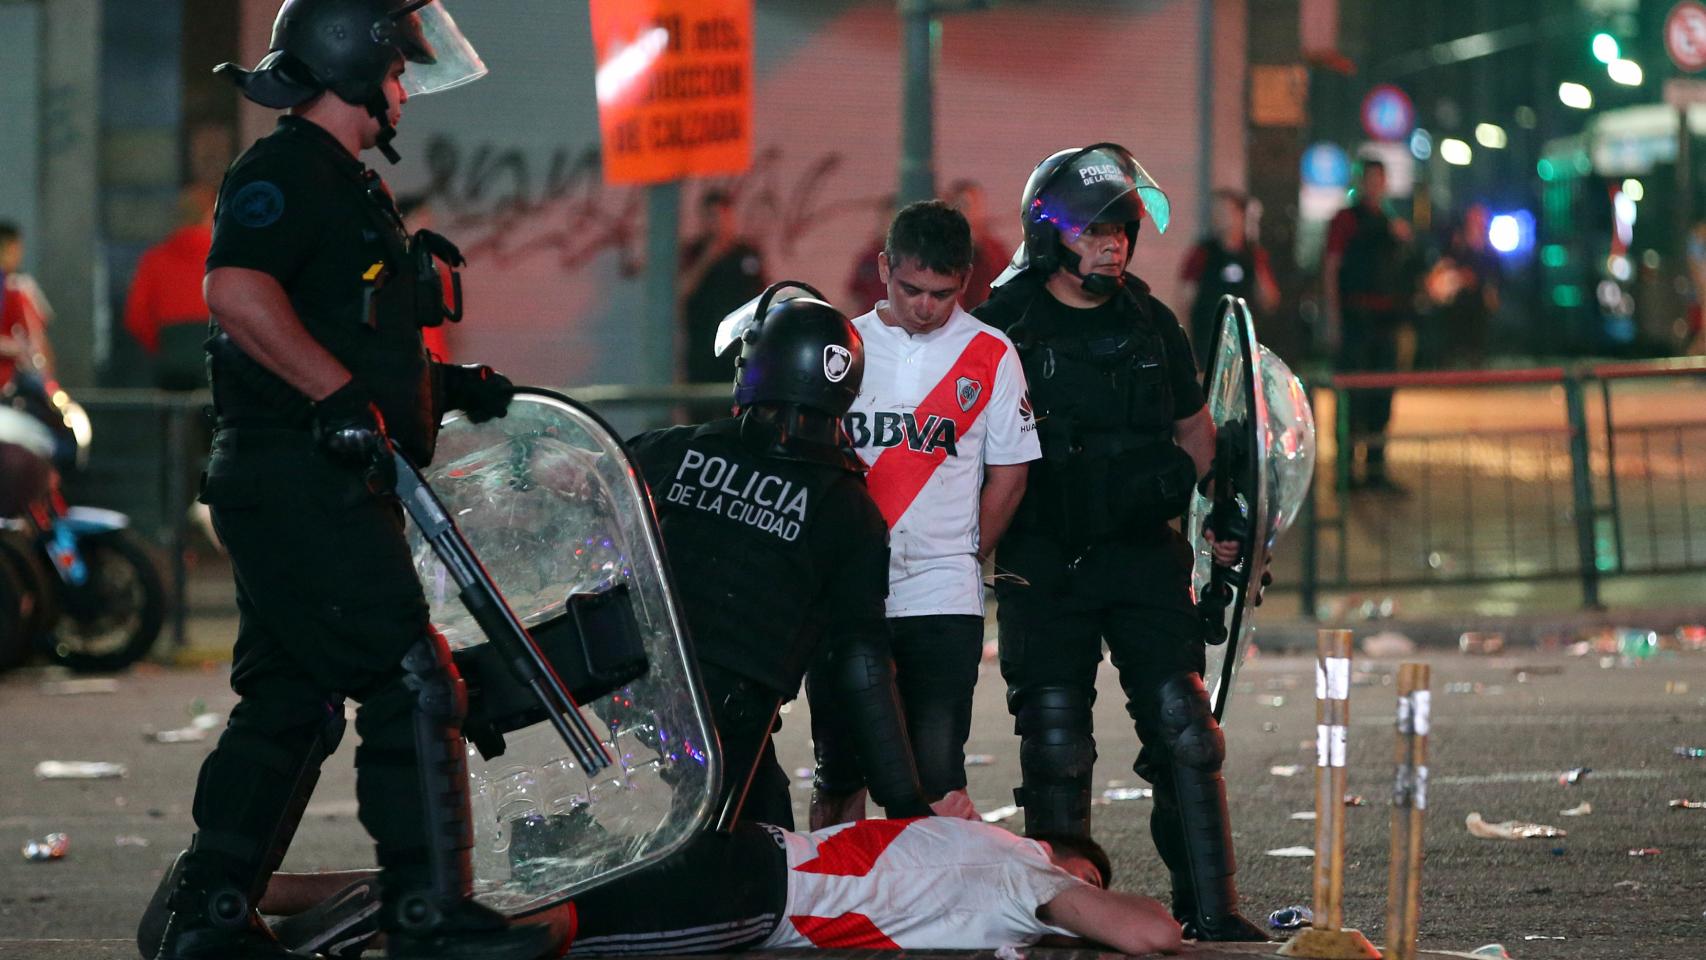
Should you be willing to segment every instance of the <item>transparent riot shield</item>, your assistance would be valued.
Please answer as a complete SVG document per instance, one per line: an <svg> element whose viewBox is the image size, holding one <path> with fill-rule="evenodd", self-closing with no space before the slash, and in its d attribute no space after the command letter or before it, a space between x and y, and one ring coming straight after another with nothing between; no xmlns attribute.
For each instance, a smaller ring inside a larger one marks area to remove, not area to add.
<svg viewBox="0 0 1706 960"><path fill-rule="evenodd" d="M1278 539L1296 519L1306 498L1316 467L1316 429L1308 393L1302 382L1279 357L1263 345L1259 350L1262 388L1267 414L1267 450L1265 458L1269 518L1266 545L1271 551Z"/></svg>
<svg viewBox="0 0 1706 960"><path fill-rule="evenodd" d="M1260 356L1248 307L1242 299L1229 296L1222 298L1205 364L1204 391L1217 434L1213 474L1207 490L1194 495L1185 530L1194 551L1193 589L1204 624L1206 663L1203 677L1217 718L1223 714L1232 679L1254 628L1254 611L1267 555L1259 534L1268 515L1268 486L1263 461L1268 444L1266 400L1261 389ZM1210 542L1203 531L1212 519L1222 539L1241 529L1242 553L1232 565L1215 564Z"/></svg>
<svg viewBox="0 0 1706 960"><path fill-rule="evenodd" d="M467 543L542 651L615 763L590 777L525 690L519 690L459 597L456 586L429 543L411 526L412 547L434 623L447 637L470 689L469 774L474 817L476 894L483 903L510 914L564 899L665 857L707 824L718 779L716 739L665 570L650 501L621 444L599 417L573 400L547 391L523 389L502 418L476 425L456 414L444 422L434 464L425 477Z"/></svg>

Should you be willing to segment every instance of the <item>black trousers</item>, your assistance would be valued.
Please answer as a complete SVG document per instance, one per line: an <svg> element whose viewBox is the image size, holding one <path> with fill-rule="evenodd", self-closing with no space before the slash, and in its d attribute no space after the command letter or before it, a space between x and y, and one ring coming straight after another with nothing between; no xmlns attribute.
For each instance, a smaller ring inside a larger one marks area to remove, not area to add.
<svg viewBox="0 0 1706 960"><path fill-rule="evenodd" d="M699 835L672 857L575 898L578 928L569 956L630 955L671 955L732 952L758 946L772 933L786 908L787 876L786 853L774 831L747 820L728 835L712 832Z"/></svg>
<svg viewBox="0 0 1706 960"><path fill-rule="evenodd" d="M1189 593L1191 554L1186 540L1168 528L1133 540L1102 543L1081 551L1037 535L1013 534L1004 539L997 555L997 568L1011 576L997 582L1000 665L1011 713L1017 716L1029 692L1044 686L1077 689L1089 704L1094 702L1096 677L1105 644L1126 698L1126 708L1143 748L1134 770L1161 788L1170 765L1161 731L1157 695L1160 684L1173 674L1204 671L1205 656L1202 630Z"/></svg>
<svg viewBox="0 0 1706 960"><path fill-rule="evenodd" d="M1395 313L1363 310L1347 307L1343 311L1343 325L1338 367L1342 371L1373 372L1393 371L1397 369L1399 320ZM1369 475L1374 478L1383 475L1385 455L1385 435L1390 420L1393 393L1392 389L1356 389L1348 392L1346 403L1353 443L1366 444L1366 462Z"/></svg>
<svg viewBox="0 0 1706 960"><path fill-rule="evenodd" d="M781 726L776 715L780 695L738 675L709 663L700 666L722 751L723 771L716 809L720 811L736 791L747 790L739 821L771 824L792 830L794 823L789 777L776 758L772 733Z"/></svg>
<svg viewBox="0 0 1706 960"><path fill-rule="evenodd" d="M325 755L328 725L340 732L345 698L358 701L357 796L361 821L375 840L383 869L424 870L427 830L413 723L415 696L402 682L403 654L430 630L426 606L405 539L402 513L395 500L369 495L357 478L319 455L306 432L222 430L216 436L202 497L231 556L240 618L230 684L241 698L200 773L193 810L198 830L193 858L210 872L247 887L267 860L266 847L289 840L291 808L304 805Z"/></svg>
<svg viewBox="0 0 1706 960"><path fill-rule="evenodd" d="M895 664L896 686L904 713L905 724L926 798L934 798L966 787L964 747L970 731L974 688L982 652L984 618L970 615L933 615L891 618L887 621ZM841 706L815 670L807 680L817 767L815 782L827 792L849 795L866 784L847 725L851 712Z"/></svg>

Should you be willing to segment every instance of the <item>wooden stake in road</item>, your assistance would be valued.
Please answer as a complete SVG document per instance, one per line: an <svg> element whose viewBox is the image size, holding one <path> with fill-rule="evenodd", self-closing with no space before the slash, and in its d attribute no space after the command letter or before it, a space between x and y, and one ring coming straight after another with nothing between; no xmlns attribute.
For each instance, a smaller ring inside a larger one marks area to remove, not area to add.
<svg viewBox="0 0 1706 960"><path fill-rule="evenodd" d="M1403 663L1399 669L1392 824L1385 960L1415 960L1420 906L1420 882L1423 852L1423 819L1427 803L1427 743L1431 713L1430 667L1422 663Z"/></svg>
<svg viewBox="0 0 1706 960"><path fill-rule="evenodd" d="M1281 956L1312 958L1316 960L1380 960L1381 954L1359 931L1342 929L1345 831L1346 736L1349 720L1348 696L1350 687L1352 634L1351 630L1318 630L1318 655L1316 668L1317 744L1316 836L1314 870L1314 918L1312 926L1302 930L1278 950Z"/></svg>

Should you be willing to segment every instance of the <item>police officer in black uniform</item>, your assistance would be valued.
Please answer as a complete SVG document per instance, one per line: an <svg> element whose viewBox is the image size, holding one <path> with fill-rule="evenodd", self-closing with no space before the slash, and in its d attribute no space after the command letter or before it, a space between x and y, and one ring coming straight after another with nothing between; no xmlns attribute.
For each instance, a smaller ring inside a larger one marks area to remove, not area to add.
<svg viewBox="0 0 1706 960"><path fill-rule="evenodd" d="M754 303L739 335L734 417L647 433L633 440L634 457L651 489L676 589L681 597L724 755L724 781L719 803L721 828L731 828L737 817L789 828L794 825L788 778L776 760L771 735L781 705L797 696L808 666L820 654L857 731L856 753L871 777L870 794L892 817L928 815L895 693L884 610L888 578L887 526L865 487L862 463L846 444L839 424L860 390L864 362L862 341L849 319L814 294L770 303L786 287L810 288L786 282L774 285Z"/></svg>
<svg viewBox="0 0 1706 960"><path fill-rule="evenodd" d="M250 100L290 112L231 166L221 190L205 287L212 316L209 363L217 425L202 494L233 563L240 621L230 682L241 698L200 773L193 808L197 831L143 922L138 945L165 960L239 960L298 956L277 943L253 909L284 855L324 761L344 734L345 698L357 701L357 796L361 822L375 840L389 957L556 957L567 931L554 923L516 925L472 900L471 829L461 722L467 699L444 639L431 628L388 471L392 441L420 466L432 458L441 412L459 408L475 421L505 414L514 388L488 367L453 367L431 362L420 330L447 317L434 257L459 263L454 247L434 234L407 235L383 181L358 156L374 146L396 161L390 141L408 95L484 72L441 5L431 0L285 0L275 23L271 52L253 72L222 65Z"/></svg>
<svg viewBox="0 0 1706 960"><path fill-rule="evenodd" d="M1008 332L1022 357L1042 446L1021 505L996 554L1000 664L1021 743L1022 784L1015 796L1025 810L1027 834L1090 834L1094 678L1106 643L1144 748L1134 769L1156 787L1151 832L1173 878L1173 909L1191 938L1214 940L1264 940L1264 934L1238 914L1222 767L1224 741L1204 688L1204 630L1191 602L1191 548L1170 522L1186 514L1193 488L1213 461L1214 433L1186 337L1176 318L1127 267L1143 219L1166 228L1167 199L1125 148L1107 143L1052 154L1030 175L1021 204L1024 246L977 317Z"/></svg>

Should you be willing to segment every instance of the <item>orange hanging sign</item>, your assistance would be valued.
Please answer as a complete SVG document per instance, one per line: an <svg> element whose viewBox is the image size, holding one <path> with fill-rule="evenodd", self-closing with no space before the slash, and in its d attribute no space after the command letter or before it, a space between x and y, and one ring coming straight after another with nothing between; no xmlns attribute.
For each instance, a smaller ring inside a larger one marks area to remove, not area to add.
<svg viewBox="0 0 1706 960"><path fill-rule="evenodd" d="M595 86L598 101L604 175L609 184L650 184L696 175L738 174L749 169L751 156L753 55L752 50L753 0L591 0L589 6L597 66Z"/></svg>

